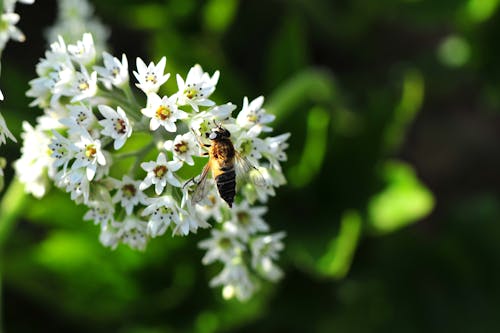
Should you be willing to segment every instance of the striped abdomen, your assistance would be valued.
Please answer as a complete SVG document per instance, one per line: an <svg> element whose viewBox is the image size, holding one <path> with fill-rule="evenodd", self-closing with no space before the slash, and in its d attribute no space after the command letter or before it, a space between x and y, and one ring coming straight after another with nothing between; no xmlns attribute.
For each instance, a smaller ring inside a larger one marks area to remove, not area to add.
<svg viewBox="0 0 500 333"><path fill-rule="evenodd" d="M218 191L222 199L227 202L231 208L233 203L236 191L236 185L234 165L229 167L223 167L219 168L220 172L215 178L216 183L217 185Z"/></svg>

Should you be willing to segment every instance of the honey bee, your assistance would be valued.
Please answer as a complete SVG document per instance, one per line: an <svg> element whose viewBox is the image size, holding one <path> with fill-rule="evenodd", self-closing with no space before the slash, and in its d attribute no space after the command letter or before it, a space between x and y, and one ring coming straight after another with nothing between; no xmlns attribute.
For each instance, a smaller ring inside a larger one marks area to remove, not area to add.
<svg viewBox="0 0 500 333"><path fill-rule="evenodd" d="M213 178L216 184L220 196L231 208L234 201L236 190L236 182L237 178L246 178L253 182L255 186L265 186L265 180L257 169L245 158L238 153L233 144L230 138L230 132L219 124L209 133L207 133L207 138L211 140L211 144L202 143L199 137L195 134L201 147L208 151L202 154L210 158L204 167L199 178L195 182L194 178L187 182L193 181L196 185L192 198L192 203L198 203L206 196L207 192L206 182L208 173L211 172ZM253 170L251 177L248 173Z"/></svg>

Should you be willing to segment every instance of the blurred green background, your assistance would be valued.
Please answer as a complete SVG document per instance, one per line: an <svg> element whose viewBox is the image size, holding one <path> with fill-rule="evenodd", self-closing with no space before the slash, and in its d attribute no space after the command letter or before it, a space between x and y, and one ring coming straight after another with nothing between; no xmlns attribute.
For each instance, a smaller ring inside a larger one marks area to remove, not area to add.
<svg viewBox="0 0 500 333"><path fill-rule="evenodd" d="M500 0L382 0L292 0L288 1L190 0L160 1L110 0L93 2L97 15L111 30L109 44L115 55L126 53L132 68L136 56L153 60L167 55L167 71L185 73L196 62L209 72L222 71L215 98L220 103L228 101L241 105L242 97L266 96L266 108L277 115L275 133L292 132L285 167L289 185L279 189L266 217L273 231L286 230L286 248L280 261L286 277L276 285L265 284L250 302L224 301L219 290L207 287L218 267L204 267L200 261L203 253L195 244L209 232L186 238L164 237L151 241L145 254L121 246L114 252L100 246L97 227L81 220L85 210L74 205L65 194L53 189L43 200L28 198L22 217L3 241L1 253L3 327L6 332L285 332L500 332L500 184L498 143L500 139ZM28 108L30 100L23 96L47 45L42 31L54 22L57 6L54 0L39 0L33 5L16 7L22 18L19 26L28 37L26 44L9 43L3 55L0 83L7 100L0 107L14 133L19 137L22 119L33 121L42 111ZM10 143L0 151L10 162L19 156L19 145ZM12 169L6 169L7 180L12 178Z"/></svg>

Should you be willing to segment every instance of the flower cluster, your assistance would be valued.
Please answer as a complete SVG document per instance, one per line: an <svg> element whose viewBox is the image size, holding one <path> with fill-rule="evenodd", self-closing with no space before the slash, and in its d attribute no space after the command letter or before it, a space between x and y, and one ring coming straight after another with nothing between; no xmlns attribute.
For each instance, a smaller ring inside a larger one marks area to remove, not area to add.
<svg viewBox="0 0 500 333"><path fill-rule="evenodd" d="M17 2L28 4L34 3L34 0L3 0L3 10L0 19L0 57L5 47L7 42L11 39L21 42L25 41L25 35L15 26L21 17L18 14L14 12L16 3ZM15 138L9 130L5 121L5 120L0 112L0 145L5 144L7 137L13 141L16 142ZM3 184L3 169L5 162L1 162L0 165L0 184ZM0 101L4 99L4 95L0 89ZM4 186L0 186L0 189Z"/></svg>
<svg viewBox="0 0 500 333"><path fill-rule="evenodd" d="M269 234L269 227L263 218L268 197L275 195L275 188L285 183L280 163L286 160L287 135L267 136L272 130L269 123L275 118L263 109L263 97L251 101L244 99L242 108L235 118L231 115L237 107L233 103L218 104L211 98L219 79L219 71L211 75L199 65L192 66L186 77L176 74L177 90L167 95L161 89L170 76L166 70L166 58L148 63L137 57L134 73L135 85L143 93L136 97L131 89L127 55L118 58L103 51L101 64L96 62L101 56L96 50L90 33L74 44L67 45L62 37L52 44L37 66L38 77L30 82L31 88L26 94L34 99L31 105L45 109L34 127L24 123L22 155L15 166L19 178L33 195L42 198L51 183L67 192L75 202L89 208L83 219L91 220L100 227L100 242L113 249L122 242L136 249L144 249L150 239L163 235L169 231L174 235L187 235L201 228L213 227L211 237L199 245L207 251L203 261L206 265L217 261L223 263L223 271L212 280L212 286L223 286L223 296L247 299L257 287L259 276L271 280L279 279L281 272L275 263L281 249L283 233ZM208 160L202 154L211 141L212 130L221 126L231 131L231 139L240 159L253 167L248 168L249 177L241 173L237 179L238 191L232 209L221 199L213 180L205 177L203 194L198 200L193 200L193 192L200 193L200 171ZM264 180L260 185L252 181L251 172ZM252 207L258 200L261 205Z"/></svg>

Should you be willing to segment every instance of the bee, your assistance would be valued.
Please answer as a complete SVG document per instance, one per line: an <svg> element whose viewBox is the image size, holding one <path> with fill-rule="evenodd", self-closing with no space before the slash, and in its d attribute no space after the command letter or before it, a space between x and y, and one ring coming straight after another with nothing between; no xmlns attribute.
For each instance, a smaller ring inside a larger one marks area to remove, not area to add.
<svg viewBox="0 0 500 333"><path fill-rule="evenodd" d="M192 203L198 203L206 196L207 192L207 185L206 187L208 173L211 172L213 178L216 184L220 196L231 208L236 194L236 182L237 178L248 178L257 186L265 186L265 180L257 169L245 158L238 153L230 139L231 133L219 124L209 133L207 133L207 138L211 140L211 144L207 144L203 143L193 130L198 140L200 146L206 150L202 155L210 157L207 163L204 167L199 178L195 182L194 178L187 182L193 181L196 185L192 198ZM248 173L253 170L251 177Z"/></svg>

